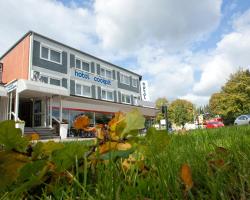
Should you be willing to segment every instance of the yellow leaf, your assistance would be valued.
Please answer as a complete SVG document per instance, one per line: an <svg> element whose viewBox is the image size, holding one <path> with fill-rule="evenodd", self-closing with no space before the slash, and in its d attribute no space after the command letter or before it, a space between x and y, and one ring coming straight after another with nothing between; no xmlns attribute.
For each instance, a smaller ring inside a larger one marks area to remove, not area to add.
<svg viewBox="0 0 250 200"><path fill-rule="evenodd" d="M181 178L185 185L185 189L186 191L190 190L193 186L192 176L190 167L189 165L185 163L185 164L182 165L181 170Z"/></svg>
<svg viewBox="0 0 250 200"><path fill-rule="evenodd" d="M96 136L97 138L103 140L105 135L105 132L102 130L104 129L98 128L96 130L97 135Z"/></svg>
<svg viewBox="0 0 250 200"><path fill-rule="evenodd" d="M84 115L78 117L74 120L73 125L73 127L76 129L83 129L89 126L90 121L88 117Z"/></svg>
<svg viewBox="0 0 250 200"><path fill-rule="evenodd" d="M117 144L119 143L116 142L107 142L99 146L99 153L102 154L107 152L111 150L115 150L117 148Z"/></svg>
<svg viewBox="0 0 250 200"><path fill-rule="evenodd" d="M117 146L117 150L127 150L131 148L133 146L131 144L126 142L127 143L118 143Z"/></svg>

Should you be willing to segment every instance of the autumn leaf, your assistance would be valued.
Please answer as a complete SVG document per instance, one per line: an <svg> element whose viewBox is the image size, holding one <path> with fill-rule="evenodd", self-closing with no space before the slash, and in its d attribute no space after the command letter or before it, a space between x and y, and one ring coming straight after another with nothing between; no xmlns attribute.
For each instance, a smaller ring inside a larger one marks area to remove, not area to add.
<svg viewBox="0 0 250 200"><path fill-rule="evenodd" d="M73 125L73 127L76 129L83 129L89 126L90 121L88 117L84 115L78 117L74 120Z"/></svg>
<svg viewBox="0 0 250 200"><path fill-rule="evenodd" d="M99 146L99 153L102 154L107 152L111 150L115 150L117 148L117 144L119 143L115 142L111 142L109 141Z"/></svg>
<svg viewBox="0 0 250 200"><path fill-rule="evenodd" d="M0 190L13 183L17 179L18 175L18 170L25 165L25 164L29 162L29 158L25 155L16 152L8 151L1 151L0 154L0 171L1 177L0 186Z"/></svg>
<svg viewBox="0 0 250 200"><path fill-rule="evenodd" d="M190 190L193 186L192 176L190 166L188 164L184 163L181 168L181 178L182 180L185 185L185 191L186 191Z"/></svg>
<svg viewBox="0 0 250 200"><path fill-rule="evenodd" d="M116 150L127 150L133 147L132 146L131 144L126 142L127 143L118 143L116 148L118 149Z"/></svg>

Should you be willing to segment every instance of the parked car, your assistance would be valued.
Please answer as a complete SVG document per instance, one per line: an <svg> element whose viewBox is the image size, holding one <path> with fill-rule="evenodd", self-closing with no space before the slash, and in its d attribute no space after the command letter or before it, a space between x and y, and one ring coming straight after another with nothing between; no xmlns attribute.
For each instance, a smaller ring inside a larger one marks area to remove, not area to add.
<svg viewBox="0 0 250 200"><path fill-rule="evenodd" d="M235 125L245 125L250 124L250 114L246 114L248 115L242 115L236 118L236 120L234 122Z"/></svg>
<svg viewBox="0 0 250 200"><path fill-rule="evenodd" d="M222 122L218 121L208 121L205 125L206 128L210 129L211 128L215 128L224 127L224 124Z"/></svg>

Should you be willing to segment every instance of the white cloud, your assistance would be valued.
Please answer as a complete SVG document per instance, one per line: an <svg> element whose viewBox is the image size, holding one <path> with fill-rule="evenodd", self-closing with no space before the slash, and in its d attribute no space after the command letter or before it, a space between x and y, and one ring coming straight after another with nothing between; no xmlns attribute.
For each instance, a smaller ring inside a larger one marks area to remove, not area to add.
<svg viewBox="0 0 250 200"><path fill-rule="evenodd" d="M186 3L181 0L135 0L96 0L94 8L95 8L97 24L97 33L101 39L105 48L125 50L137 49L146 44L149 45L157 43L164 46L166 48L173 50L194 41L200 40L216 27L219 23L221 13L220 11L222 0L191 0Z"/></svg>
<svg viewBox="0 0 250 200"><path fill-rule="evenodd" d="M6 1L0 1L0 23L1 25L0 34L4 39L0 40L0 54L2 54L21 37L25 33L30 30L32 30L75 47L85 49L90 51L94 44L92 39L95 35L95 19L92 14L88 9L73 7L67 7L58 1L42 0L37 1L35 0L10 0Z"/></svg>

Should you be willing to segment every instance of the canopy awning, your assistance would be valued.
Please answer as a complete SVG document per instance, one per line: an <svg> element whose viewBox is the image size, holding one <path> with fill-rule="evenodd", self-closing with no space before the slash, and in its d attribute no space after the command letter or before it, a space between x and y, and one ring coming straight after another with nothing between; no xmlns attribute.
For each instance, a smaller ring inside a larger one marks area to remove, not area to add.
<svg viewBox="0 0 250 200"><path fill-rule="evenodd" d="M56 95L65 96L69 96L69 92L68 89L58 86L48 84L44 83L26 80L20 79L17 83L17 89L19 94L20 92L21 96L26 95L24 96L29 97L36 96L34 97L45 96L51 96Z"/></svg>

